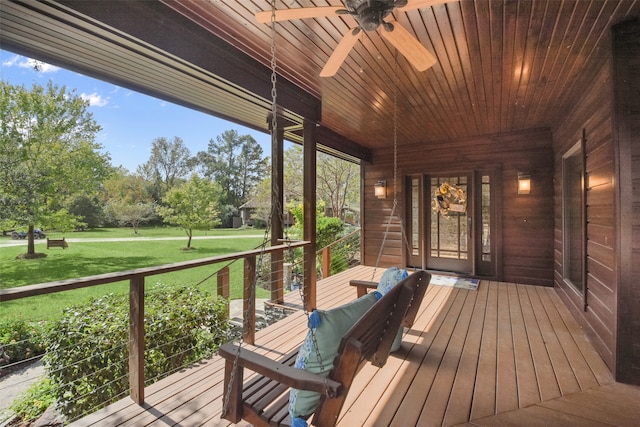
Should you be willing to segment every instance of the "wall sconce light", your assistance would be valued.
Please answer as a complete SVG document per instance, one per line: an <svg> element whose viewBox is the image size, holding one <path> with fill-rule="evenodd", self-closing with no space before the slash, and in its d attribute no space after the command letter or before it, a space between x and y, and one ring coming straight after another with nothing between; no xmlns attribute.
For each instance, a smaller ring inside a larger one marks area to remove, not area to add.
<svg viewBox="0 0 640 427"><path fill-rule="evenodd" d="M374 194L377 198L381 199L385 199L386 197L386 181L384 180L379 180L374 186Z"/></svg>
<svg viewBox="0 0 640 427"><path fill-rule="evenodd" d="M518 189L517 194L530 194L531 186L531 176L528 174L520 172L518 172Z"/></svg>

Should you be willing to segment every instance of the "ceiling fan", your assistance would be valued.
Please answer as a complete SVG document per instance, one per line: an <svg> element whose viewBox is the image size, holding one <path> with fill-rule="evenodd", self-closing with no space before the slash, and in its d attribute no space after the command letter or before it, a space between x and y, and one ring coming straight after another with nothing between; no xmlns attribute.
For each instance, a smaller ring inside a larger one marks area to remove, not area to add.
<svg viewBox="0 0 640 427"><path fill-rule="evenodd" d="M362 30L369 31L374 31L382 27L381 35L387 40L419 71L423 71L434 65L438 60L412 35L402 26L389 15L396 9L404 11L437 5L458 0L343 0L344 7L323 6L277 10L273 17L271 11L258 12L255 16L258 22L269 23L273 20L278 21L311 18L328 17L348 14L352 16L358 24L342 38L320 73L320 77L329 77L334 75L338 70L348 54L359 38Z"/></svg>

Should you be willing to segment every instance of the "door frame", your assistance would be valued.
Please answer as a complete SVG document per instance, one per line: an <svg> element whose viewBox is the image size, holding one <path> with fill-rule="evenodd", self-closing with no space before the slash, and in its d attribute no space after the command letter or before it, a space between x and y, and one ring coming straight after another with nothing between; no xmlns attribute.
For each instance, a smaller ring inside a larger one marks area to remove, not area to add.
<svg viewBox="0 0 640 427"><path fill-rule="evenodd" d="M471 272L459 273L479 277L500 280L502 276L502 262L503 258L502 249L502 170L500 166L490 166L485 168L464 171L456 170L443 171L439 170L403 174L404 184L405 213L404 218L408 242L403 251L404 266L424 269L437 272L442 270L429 270L428 261L428 248L430 248L430 216L432 212L430 188L430 176L446 176L469 175L470 182L468 183L472 198L467 205L467 211L471 216L471 237L469 242L468 252L471 259ZM490 261L483 260L482 226L482 187L483 177L488 177L489 181L490 213L489 227L490 245ZM412 223L412 180L417 178L419 183L419 199L418 204L420 208L418 221ZM414 224L419 226L418 237L419 255L412 255Z"/></svg>

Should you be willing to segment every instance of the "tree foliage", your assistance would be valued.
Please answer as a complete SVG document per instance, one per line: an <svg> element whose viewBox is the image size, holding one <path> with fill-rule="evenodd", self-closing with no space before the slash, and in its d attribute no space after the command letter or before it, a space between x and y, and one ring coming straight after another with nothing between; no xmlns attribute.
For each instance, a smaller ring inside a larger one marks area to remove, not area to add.
<svg viewBox="0 0 640 427"><path fill-rule="evenodd" d="M217 136L215 141L210 139L207 151L202 151L197 154L198 163L202 168L205 176L212 178L220 185L222 192L220 204L237 207L247 201L250 190L263 179L268 169L268 159L263 157L263 150L254 138L249 135L239 135L236 130L228 130Z"/></svg>
<svg viewBox="0 0 640 427"><path fill-rule="evenodd" d="M354 163L337 158L324 153L317 153L317 195L318 199L325 201L330 208L333 216L345 220L345 210L349 207L354 208L359 207L356 200L359 200L360 170L359 166Z"/></svg>
<svg viewBox="0 0 640 427"><path fill-rule="evenodd" d="M201 178L194 174L189 181L181 185L170 190L163 200L164 205L156 207L158 214L164 218L164 221L170 224L179 226L184 229L188 237L187 248L191 248L191 242L194 230L200 229L204 230L212 228L220 224L218 206L218 201L220 193L220 189L218 185L204 178Z"/></svg>
<svg viewBox="0 0 640 427"><path fill-rule="evenodd" d="M356 164L318 151L316 165L317 200L330 208L328 215L337 217L344 221L349 208L358 209L360 197L360 167ZM301 145L293 145L284 152L284 191L286 203L290 201L301 200L303 196L303 167L303 153ZM256 205L265 205L265 201L270 200L270 186L265 179L262 184L252 193L251 200ZM263 194L266 188L269 192L268 196Z"/></svg>
<svg viewBox="0 0 640 427"><path fill-rule="evenodd" d="M138 234L139 228L141 225L151 220L155 217L155 204L150 202L146 203L141 202L135 203L127 203L121 200L113 199L107 205L106 211L111 218L115 219L120 226L130 226L133 228L134 234Z"/></svg>
<svg viewBox="0 0 640 427"><path fill-rule="evenodd" d="M147 162L139 166L137 170L138 174L154 184L153 189L153 194L156 201L158 201L171 189L189 176L194 168L194 160L189 149L185 146L183 140L176 136L171 140L164 137L159 137L153 140L150 158Z"/></svg>
<svg viewBox="0 0 640 427"><path fill-rule="evenodd" d="M110 172L109 156L100 152L103 147L94 141L100 127L87 110L88 102L83 100L72 91L68 92L65 87L59 88L49 81L46 88L36 84L29 90L22 86L14 86L2 80L0 89L0 218L17 226L29 226L29 241L27 253L33 256L34 250L32 230L34 226L50 227L54 219L60 223L63 216L71 217L67 210L63 210L65 200L77 193L91 195L96 193L100 184Z"/></svg>
<svg viewBox="0 0 640 427"><path fill-rule="evenodd" d="M140 225L149 221L155 217L155 204L153 196L153 184L143 178L142 176L130 173L125 169L119 168L114 173L104 184L102 196L105 206L105 217L107 223L134 227L133 231L137 234Z"/></svg>

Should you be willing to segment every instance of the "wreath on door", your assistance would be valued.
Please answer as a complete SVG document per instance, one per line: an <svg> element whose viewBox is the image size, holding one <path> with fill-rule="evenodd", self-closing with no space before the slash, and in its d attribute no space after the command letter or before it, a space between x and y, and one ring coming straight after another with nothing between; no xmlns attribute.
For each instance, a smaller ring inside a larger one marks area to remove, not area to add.
<svg viewBox="0 0 640 427"><path fill-rule="evenodd" d="M439 213L444 216L448 216L449 212L457 212L462 213L466 212L466 194L463 189L447 182L444 182L434 190L434 195L432 205L434 212Z"/></svg>

